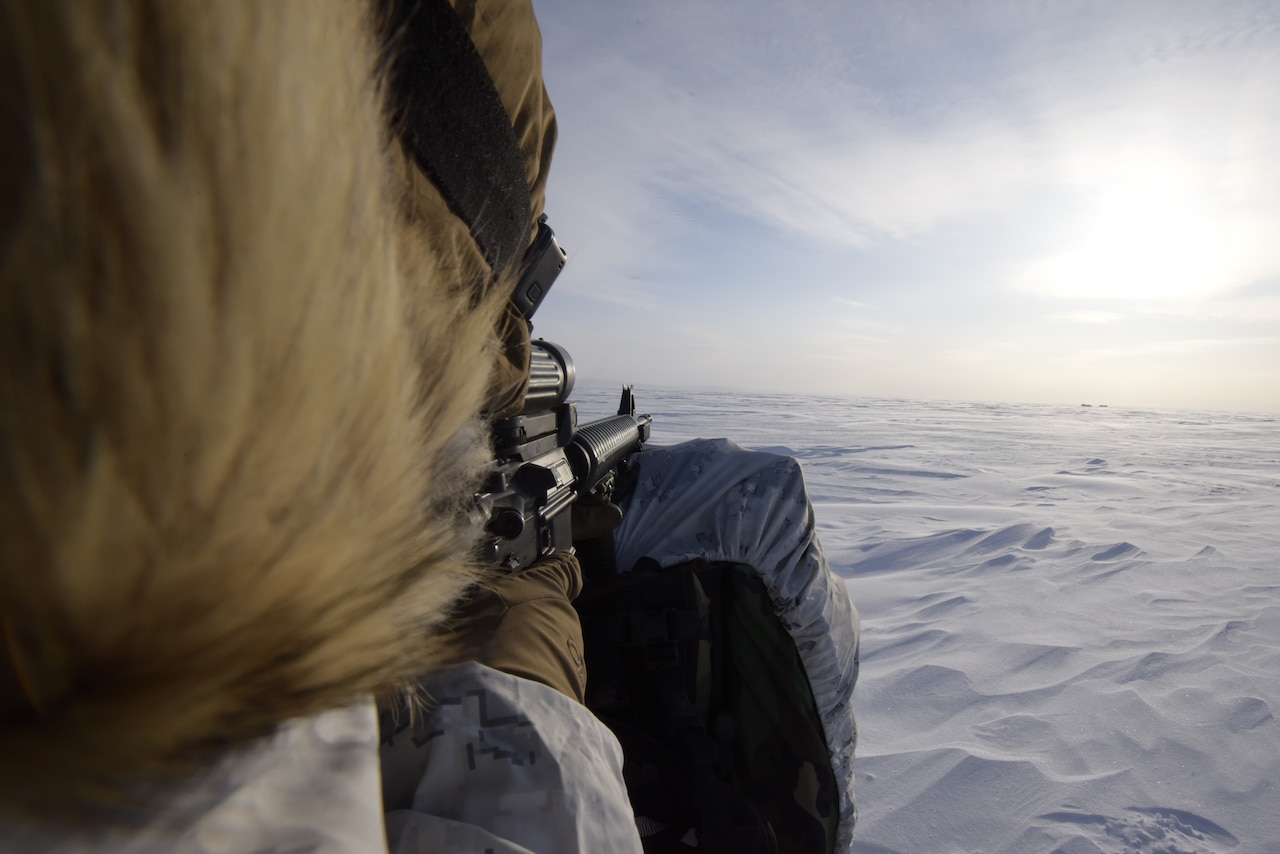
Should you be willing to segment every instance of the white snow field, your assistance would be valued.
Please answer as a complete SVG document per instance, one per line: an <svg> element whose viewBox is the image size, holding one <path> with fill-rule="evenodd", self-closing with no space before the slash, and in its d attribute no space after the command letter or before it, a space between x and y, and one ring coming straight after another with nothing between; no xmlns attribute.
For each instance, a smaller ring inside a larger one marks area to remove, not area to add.
<svg viewBox="0 0 1280 854"><path fill-rule="evenodd" d="M1275 416L1139 411L1113 406L996 405L638 390L640 409L654 414L654 444L724 435L747 447L789 453L801 461L830 565L846 582L862 618L862 670L855 696L858 723L856 852L1064 852L1280 852L1280 618L1280 419ZM611 414L617 387L590 386L577 394L584 420Z"/></svg>

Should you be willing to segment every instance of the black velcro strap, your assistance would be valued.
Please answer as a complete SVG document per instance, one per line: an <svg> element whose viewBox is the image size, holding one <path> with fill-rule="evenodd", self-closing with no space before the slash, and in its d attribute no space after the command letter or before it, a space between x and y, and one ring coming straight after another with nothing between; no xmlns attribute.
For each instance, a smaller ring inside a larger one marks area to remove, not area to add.
<svg viewBox="0 0 1280 854"><path fill-rule="evenodd" d="M440 190L447 204L467 225L496 278L522 259L532 231L532 211L524 161L512 124L486 66L448 0L384 0L385 49L391 52L390 77L392 118L408 151Z"/></svg>

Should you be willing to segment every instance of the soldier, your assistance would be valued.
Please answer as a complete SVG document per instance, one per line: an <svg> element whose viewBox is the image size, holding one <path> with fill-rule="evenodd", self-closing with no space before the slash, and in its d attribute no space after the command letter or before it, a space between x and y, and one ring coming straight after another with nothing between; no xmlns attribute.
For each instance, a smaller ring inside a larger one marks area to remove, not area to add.
<svg viewBox="0 0 1280 854"><path fill-rule="evenodd" d="M508 115L524 180L517 206L481 197L481 212L516 210L496 232L466 214L466 194L422 162L407 137L398 81L415 22L449 8L439 2L158 2L37 4L4 0L0 7L0 110L10 131L0 145L0 466L0 755L0 849L29 850L640 850L617 738L585 707L581 630L571 603L583 584L577 559L565 553L497 581L472 559L477 532L467 512L488 453L485 420L519 406L527 380L528 330L507 300L542 208L556 122L541 81L540 36L528 2L456 2L455 15ZM850 735L830 752L853 756L848 696L856 676L856 617L821 561L821 617L854 629L838 679ZM431 743L390 721L380 763L375 702L408 688L428 695ZM812 554L812 518L790 548ZM620 544L653 530L620 530ZM839 820L852 829L851 794Z"/></svg>

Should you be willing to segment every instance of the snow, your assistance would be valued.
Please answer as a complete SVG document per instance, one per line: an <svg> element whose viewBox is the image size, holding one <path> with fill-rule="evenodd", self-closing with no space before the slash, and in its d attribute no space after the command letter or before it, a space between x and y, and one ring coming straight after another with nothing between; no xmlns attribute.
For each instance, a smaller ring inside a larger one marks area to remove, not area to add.
<svg viewBox="0 0 1280 854"><path fill-rule="evenodd" d="M854 852L1280 852L1280 729L1274 716L1280 697L1280 420L1271 415L1145 411L1113 406L1007 405L640 390L640 410L654 414L653 442L725 436L746 447L789 453L801 461L831 567L845 580L862 617L862 671L855 697L860 736L856 765L860 816ZM617 387L589 386L577 393L584 420L610 414Z"/></svg>

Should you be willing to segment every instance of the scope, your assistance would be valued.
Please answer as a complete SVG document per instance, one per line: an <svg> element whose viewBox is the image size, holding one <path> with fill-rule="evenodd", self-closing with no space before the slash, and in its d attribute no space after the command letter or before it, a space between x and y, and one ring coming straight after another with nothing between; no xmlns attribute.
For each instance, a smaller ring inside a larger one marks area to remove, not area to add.
<svg viewBox="0 0 1280 854"><path fill-rule="evenodd" d="M550 410L566 402L572 392L576 378L576 370L570 355L561 346L539 339L531 342L530 376L522 414L528 414Z"/></svg>

